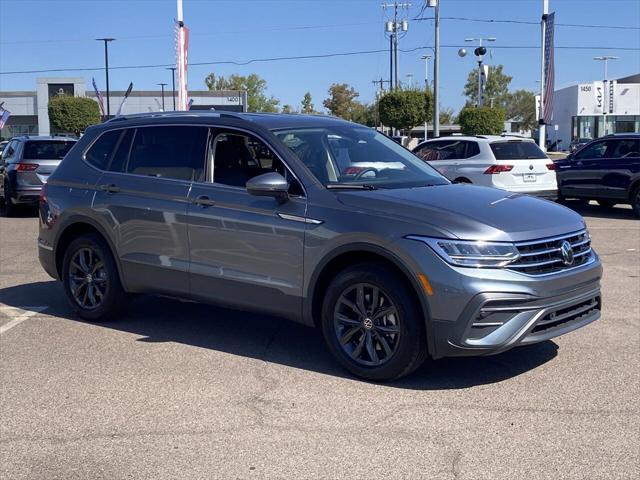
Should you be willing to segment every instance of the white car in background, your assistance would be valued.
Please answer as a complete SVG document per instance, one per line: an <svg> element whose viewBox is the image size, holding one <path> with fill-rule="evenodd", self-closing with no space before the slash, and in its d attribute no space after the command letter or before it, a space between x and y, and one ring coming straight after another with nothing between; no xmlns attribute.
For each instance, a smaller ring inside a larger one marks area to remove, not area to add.
<svg viewBox="0 0 640 480"><path fill-rule="evenodd" d="M555 200L558 189L554 164L532 139L503 136L452 136L425 141L413 149L414 154L426 161L451 181L459 183L469 183L498 188L512 192L528 194Z"/></svg>

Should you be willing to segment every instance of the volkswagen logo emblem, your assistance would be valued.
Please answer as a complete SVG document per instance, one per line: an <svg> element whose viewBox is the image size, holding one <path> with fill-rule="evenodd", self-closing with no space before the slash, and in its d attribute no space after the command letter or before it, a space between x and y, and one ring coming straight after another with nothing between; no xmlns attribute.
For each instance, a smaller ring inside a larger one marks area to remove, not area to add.
<svg viewBox="0 0 640 480"><path fill-rule="evenodd" d="M561 253L564 264L568 266L574 264L574 255L572 247L569 242L565 240L562 244L560 248Z"/></svg>
<svg viewBox="0 0 640 480"><path fill-rule="evenodd" d="M532 170L534 169L534 165L532 164L530 164L529 169Z"/></svg>

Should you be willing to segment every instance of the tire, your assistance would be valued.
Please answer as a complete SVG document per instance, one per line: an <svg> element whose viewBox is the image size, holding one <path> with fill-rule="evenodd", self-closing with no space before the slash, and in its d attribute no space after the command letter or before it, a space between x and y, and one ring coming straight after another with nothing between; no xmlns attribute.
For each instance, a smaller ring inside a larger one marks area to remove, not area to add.
<svg viewBox="0 0 640 480"><path fill-rule="evenodd" d="M636 216L640 218L640 185L636 186L631 195L630 200L633 210Z"/></svg>
<svg viewBox="0 0 640 480"><path fill-rule="evenodd" d="M602 208L607 209L613 208L616 204L617 203L611 200L597 200L598 205Z"/></svg>
<svg viewBox="0 0 640 480"><path fill-rule="evenodd" d="M469 179L462 177L455 179L453 183L458 184L472 184L472 183Z"/></svg>
<svg viewBox="0 0 640 480"><path fill-rule="evenodd" d="M410 294L411 288L401 276L380 265L358 264L343 270L332 281L326 291L322 307L322 330L328 348L341 365L353 375L372 381L392 381L410 373L423 363L428 355L424 320L416 299ZM358 307L358 296L362 299Z"/></svg>
<svg viewBox="0 0 640 480"><path fill-rule="evenodd" d="M4 196L0 197L0 217L10 217L14 215L16 208L13 204L10 199L10 192L6 183L4 186Z"/></svg>
<svg viewBox="0 0 640 480"><path fill-rule="evenodd" d="M102 321L114 316L123 305L126 299L126 295L122 288L119 277L117 267L107 244L101 237L95 234L87 234L78 237L71 242L65 251L62 268L62 280L66 296L71 306L78 316L88 321Z"/></svg>

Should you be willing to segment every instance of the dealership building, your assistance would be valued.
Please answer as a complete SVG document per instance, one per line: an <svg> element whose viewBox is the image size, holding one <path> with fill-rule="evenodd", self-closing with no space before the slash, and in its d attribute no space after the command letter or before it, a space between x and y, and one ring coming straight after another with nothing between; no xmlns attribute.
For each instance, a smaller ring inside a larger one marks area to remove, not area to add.
<svg viewBox="0 0 640 480"><path fill-rule="evenodd" d="M640 132L640 74L608 81L597 81L590 83L583 83L560 89L555 91L553 110L553 122L554 128L549 129L547 135L548 141L562 140L562 147L567 148L572 139L581 138L597 138L608 134L621 133Z"/></svg>
<svg viewBox="0 0 640 480"><path fill-rule="evenodd" d="M49 135L56 132L51 130L48 114L48 103L50 98L61 94L84 97L97 98L92 87L87 88L86 79L81 77L47 77L37 78L35 91L0 91L0 105L10 112L10 117L0 132L0 138L5 139L18 135ZM192 102L190 110L201 110L246 111L247 96L245 91L189 91L189 97ZM134 87L122 110L122 114L154 112L163 111L163 100L165 106L164 110L173 110L174 106L173 90L165 90L163 98L162 90L144 91L136 91ZM110 91L110 112L112 116L117 112L125 93L124 91ZM106 104L106 93L102 92Z"/></svg>

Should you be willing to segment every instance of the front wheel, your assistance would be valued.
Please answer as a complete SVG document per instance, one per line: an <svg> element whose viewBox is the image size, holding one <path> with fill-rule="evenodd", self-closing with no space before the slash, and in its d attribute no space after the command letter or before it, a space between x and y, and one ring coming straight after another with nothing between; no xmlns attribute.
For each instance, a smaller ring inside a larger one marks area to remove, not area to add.
<svg viewBox="0 0 640 480"><path fill-rule="evenodd" d="M405 280L394 272L379 265L362 264L348 268L337 275L327 289L322 310L322 326L324 337L330 351L343 367L356 376L375 381L387 381L396 379L408 374L420 366L428 355L424 322L415 298L409 294L410 288Z"/></svg>
<svg viewBox="0 0 640 480"><path fill-rule="evenodd" d="M15 207L11 201L9 188L6 183L4 186L4 194L0 198L0 217L11 217L15 212Z"/></svg>
<svg viewBox="0 0 640 480"><path fill-rule="evenodd" d="M116 313L125 300L125 295L120 282L115 262L105 241L96 234L87 234L74 239L67 248L64 256L62 268L62 280L67 298L73 309L81 318L92 321L102 320Z"/></svg>

